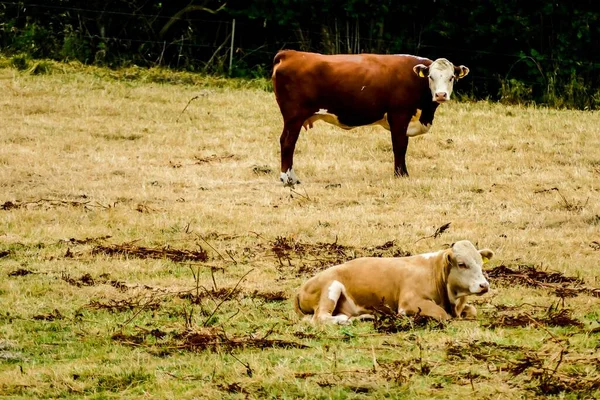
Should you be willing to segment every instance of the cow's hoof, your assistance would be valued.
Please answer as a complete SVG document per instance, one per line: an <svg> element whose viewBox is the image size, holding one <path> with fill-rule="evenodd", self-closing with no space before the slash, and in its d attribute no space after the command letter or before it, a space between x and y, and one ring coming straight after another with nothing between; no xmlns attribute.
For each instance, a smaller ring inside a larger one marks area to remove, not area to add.
<svg viewBox="0 0 600 400"><path fill-rule="evenodd" d="M280 175L280 179L283 183L285 188L286 187L292 187L297 184L298 184L302 183L299 181L292 168L290 168L285 172L281 172Z"/></svg>

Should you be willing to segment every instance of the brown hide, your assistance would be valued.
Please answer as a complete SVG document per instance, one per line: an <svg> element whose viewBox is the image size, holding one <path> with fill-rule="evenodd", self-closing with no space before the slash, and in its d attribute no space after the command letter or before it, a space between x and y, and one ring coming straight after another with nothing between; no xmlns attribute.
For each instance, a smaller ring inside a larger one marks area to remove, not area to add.
<svg viewBox="0 0 600 400"><path fill-rule="evenodd" d="M423 110L418 119L424 124L431 124L438 103L433 102L427 79L419 78L412 68L419 64L430 65L432 60L408 55L378 55L372 54L350 55L326 55L286 50L278 53L274 58L273 82L275 94L284 120L284 127L280 138L281 150L281 170L283 174L292 169L294 149L301 128L306 121L308 126L313 126L309 118L322 109L337 116L341 125L349 128L372 124L387 117L393 145L395 171L396 175L408 175L405 160L405 156L408 144L407 128L411 118L417 113L417 109Z"/></svg>

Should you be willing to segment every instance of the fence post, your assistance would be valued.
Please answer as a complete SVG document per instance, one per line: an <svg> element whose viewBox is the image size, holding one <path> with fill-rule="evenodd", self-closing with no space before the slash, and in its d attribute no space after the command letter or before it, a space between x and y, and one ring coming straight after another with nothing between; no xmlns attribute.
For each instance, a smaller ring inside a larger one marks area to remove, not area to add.
<svg viewBox="0 0 600 400"><path fill-rule="evenodd" d="M232 71L233 53L234 40L235 32L235 28L236 22L235 17L232 22L231 45L230 48L229 71L229 75L231 75Z"/></svg>

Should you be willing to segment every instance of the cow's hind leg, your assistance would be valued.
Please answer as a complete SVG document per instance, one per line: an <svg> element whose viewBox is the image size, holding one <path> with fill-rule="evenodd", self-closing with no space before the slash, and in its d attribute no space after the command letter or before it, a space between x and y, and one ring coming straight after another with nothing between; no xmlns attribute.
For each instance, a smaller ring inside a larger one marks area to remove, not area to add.
<svg viewBox="0 0 600 400"><path fill-rule="evenodd" d="M319 302L318 308L315 311L313 319L314 322L326 323L349 324L349 317L345 314L341 314L333 315L335 309L339 300L342 295L345 288L341 282L335 280L323 288Z"/></svg>
<svg viewBox="0 0 600 400"><path fill-rule="evenodd" d="M295 147L304 121L304 118L294 118L290 119L286 119L280 139L281 153L281 169L280 178L285 186L292 186L300 183L293 170L293 159Z"/></svg>

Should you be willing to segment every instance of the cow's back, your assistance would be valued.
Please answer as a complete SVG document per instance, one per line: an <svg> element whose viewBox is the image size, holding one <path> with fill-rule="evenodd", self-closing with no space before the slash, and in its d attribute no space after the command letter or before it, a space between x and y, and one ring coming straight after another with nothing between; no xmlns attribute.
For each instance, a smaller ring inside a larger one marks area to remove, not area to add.
<svg viewBox="0 0 600 400"><path fill-rule="evenodd" d="M420 63L428 64L432 60L406 55L383 55L371 54L349 55L327 55L289 50L278 52L274 59L273 80L275 95L284 115L301 109L307 114L311 114L322 108L345 119L349 126L358 126L374 122L395 107L418 108L421 102L422 93L428 94L426 80L420 79L413 71L413 67ZM352 117L360 117L355 122Z"/></svg>

